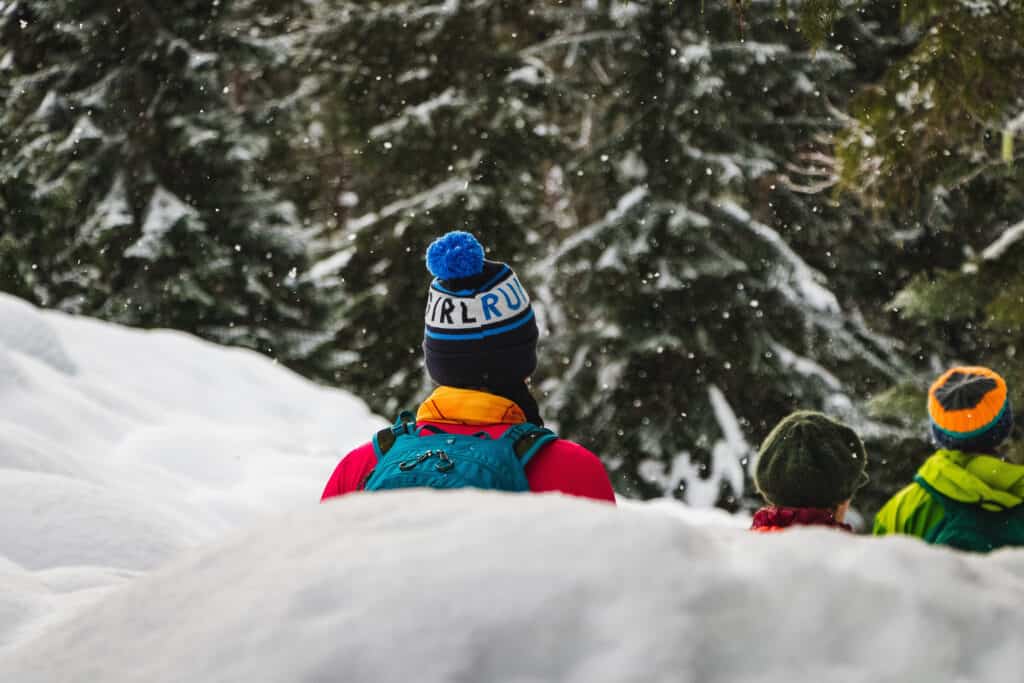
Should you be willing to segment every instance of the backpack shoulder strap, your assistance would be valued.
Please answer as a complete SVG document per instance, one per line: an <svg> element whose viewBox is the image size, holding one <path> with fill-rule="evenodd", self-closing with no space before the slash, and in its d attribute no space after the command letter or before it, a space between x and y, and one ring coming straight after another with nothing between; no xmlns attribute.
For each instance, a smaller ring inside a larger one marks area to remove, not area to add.
<svg viewBox="0 0 1024 683"><path fill-rule="evenodd" d="M415 416L409 411L402 411L392 426L379 431L374 436L372 440L375 453L379 461L394 445L399 436L409 434L415 434Z"/></svg>
<svg viewBox="0 0 1024 683"><path fill-rule="evenodd" d="M502 435L502 439L511 441L516 456L522 466L526 465L544 446L558 438L556 434L549 429L543 428L531 423L524 423L513 426Z"/></svg>

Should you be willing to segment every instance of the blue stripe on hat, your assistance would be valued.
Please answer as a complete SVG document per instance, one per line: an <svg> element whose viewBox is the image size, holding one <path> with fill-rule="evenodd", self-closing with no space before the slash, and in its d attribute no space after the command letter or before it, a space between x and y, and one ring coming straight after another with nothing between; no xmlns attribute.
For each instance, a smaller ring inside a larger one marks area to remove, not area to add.
<svg viewBox="0 0 1024 683"><path fill-rule="evenodd" d="M516 329L521 327L530 321L534 318L534 312L531 308L525 316L518 320L506 325L499 327L480 331L460 333L445 333L435 332L429 329L425 329L425 335L430 338L436 339L459 340L480 340Z"/></svg>
<svg viewBox="0 0 1024 683"><path fill-rule="evenodd" d="M513 316L506 317L495 322L484 325L475 325L467 327L459 327L449 328L441 327L425 323L424 326L425 331L436 335L459 334L473 335L478 334L485 336L492 336L493 330L500 329L507 330L515 328L519 322L527 319L533 306L530 306Z"/></svg>
<svg viewBox="0 0 1024 683"><path fill-rule="evenodd" d="M465 289L456 291L448 289L441 285L439 279L435 279L431 286L434 289L448 295L461 297L472 296L480 292L490 289L511 272L511 268L506 265L492 279L482 286L474 289Z"/></svg>

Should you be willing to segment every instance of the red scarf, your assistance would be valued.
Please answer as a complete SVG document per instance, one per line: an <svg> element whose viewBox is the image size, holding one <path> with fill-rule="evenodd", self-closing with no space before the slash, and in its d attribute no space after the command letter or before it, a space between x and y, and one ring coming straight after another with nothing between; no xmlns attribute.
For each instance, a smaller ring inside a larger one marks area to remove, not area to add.
<svg viewBox="0 0 1024 683"><path fill-rule="evenodd" d="M768 507L758 510L754 515L751 529L756 531L765 532L777 531L794 526L822 526L839 529L849 532L854 531L850 525L839 522L835 519L833 511L827 509L811 508L779 507Z"/></svg>

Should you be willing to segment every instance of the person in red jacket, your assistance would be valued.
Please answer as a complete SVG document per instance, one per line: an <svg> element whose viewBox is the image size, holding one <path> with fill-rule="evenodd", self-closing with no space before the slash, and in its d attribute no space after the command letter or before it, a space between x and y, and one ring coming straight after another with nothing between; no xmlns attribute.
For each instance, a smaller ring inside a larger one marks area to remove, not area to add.
<svg viewBox="0 0 1024 683"><path fill-rule="evenodd" d="M455 231L436 240L427 251L427 266L435 278L428 291L423 345L426 367L431 377L439 386L420 406L416 415L416 427L436 428L452 434L474 434L482 432L495 439L517 424L528 423L543 426L538 406L526 382L537 366L536 346L539 334L532 306L523 284L507 264L485 259L483 248L472 234ZM614 493L607 473L598 457L584 447L562 438L544 445L524 468L530 492L555 492L615 503ZM324 488L322 500L363 490L378 461L373 444L368 442L344 456Z"/></svg>
<svg viewBox="0 0 1024 683"><path fill-rule="evenodd" d="M866 452L858 435L849 427L820 413L811 411L798 411L781 420L761 444L755 465L755 482L758 490L770 504L754 513L752 529L761 532L777 531L796 526L821 526L852 531L845 518L854 493L868 481L866 473Z"/></svg>

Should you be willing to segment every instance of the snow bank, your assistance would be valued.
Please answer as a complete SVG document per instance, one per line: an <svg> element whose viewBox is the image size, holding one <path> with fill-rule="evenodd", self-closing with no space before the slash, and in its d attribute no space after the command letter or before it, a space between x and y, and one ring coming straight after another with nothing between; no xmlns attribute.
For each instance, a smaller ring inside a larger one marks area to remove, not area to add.
<svg viewBox="0 0 1024 683"><path fill-rule="evenodd" d="M987 557L963 555L908 539L862 539L823 529L757 536L743 530L750 521L712 510L692 510L668 500L610 506L558 496L521 496L474 492L412 492L351 496L318 505L320 489L339 456L382 424L348 394L312 385L257 354L217 347L174 332L144 332L38 310L0 294L0 605L0 681L56 683L60 681L517 681L792 681L1001 680L1024 667L1018 635L1024 625L1024 551L1002 551ZM726 445L742 451L746 444L727 438Z"/></svg>
<svg viewBox="0 0 1024 683"><path fill-rule="evenodd" d="M0 662L0 680L55 683L61 681L379 681L591 682L596 681L803 681L1000 680L1024 667L1019 635L1024 625L1024 554L1005 551L985 559L932 548L914 540L857 538L829 530L801 530L769 535L690 525L670 516L553 496L521 496L466 492L401 492L350 497L296 512L208 550L194 553L169 569L135 581Z"/></svg>
<svg viewBox="0 0 1024 683"><path fill-rule="evenodd" d="M0 512L0 650L29 636L128 578L166 563L179 553L273 513L316 499L339 456L380 427L362 403L345 393L315 386L256 353L222 348L180 333L139 331L36 309L12 297L0 296Z"/></svg>

